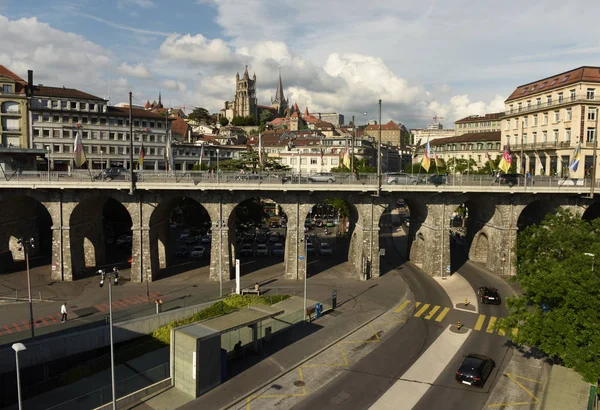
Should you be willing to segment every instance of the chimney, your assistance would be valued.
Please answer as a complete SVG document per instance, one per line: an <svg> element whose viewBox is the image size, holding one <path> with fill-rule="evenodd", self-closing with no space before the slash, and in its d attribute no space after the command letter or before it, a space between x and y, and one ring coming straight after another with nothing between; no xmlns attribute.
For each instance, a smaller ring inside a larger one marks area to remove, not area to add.
<svg viewBox="0 0 600 410"><path fill-rule="evenodd" d="M28 82L27 86L28 90L28 96L31 97L33 96L33 70L28 70Z"/></svg>

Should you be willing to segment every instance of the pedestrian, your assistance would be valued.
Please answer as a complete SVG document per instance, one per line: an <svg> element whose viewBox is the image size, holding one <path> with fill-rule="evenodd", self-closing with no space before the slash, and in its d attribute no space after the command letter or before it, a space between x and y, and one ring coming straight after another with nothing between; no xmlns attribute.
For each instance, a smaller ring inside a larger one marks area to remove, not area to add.
<svg viewBox="0 0 600 410"><path fill-rule="evenodd" d="M64 323L67 319L67 313L66 302L63 302L63 303L61 307L61 311L60 309L62 315L61 322L62 323Z"/></svg>

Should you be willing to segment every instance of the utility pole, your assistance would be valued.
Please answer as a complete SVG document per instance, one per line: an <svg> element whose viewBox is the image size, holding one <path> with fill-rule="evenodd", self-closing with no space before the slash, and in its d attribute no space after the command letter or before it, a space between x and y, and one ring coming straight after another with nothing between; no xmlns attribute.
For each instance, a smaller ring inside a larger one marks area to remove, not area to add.
<svg viewBox="0 0 600 410"><path fill-rule="evenodd" d="M130 195L134 193L135 189L134 173L133 164L133 132L132 109L132 93L130 90L129 95L129 129L130 133L129 144L129 159L130 167L129 165L130 173Z"/></svg>
<svg viewBox="0 0 600 410"><path fill-rule="evenodd" d="M351 148L351 170L353 173L354 169L354 151L355 153L354 147L355 143L356 133L355 116L353 114L352 119L353 127L353 131Z"/></svg>
<svg viewBox="0 0 600 410"><path fill-rule="evenodd" d="M378 105L379 113L378 134L378 138L377 161L377 196L379 196L381 188L381 138L382 134L381 121L381 101L383 100L379 99Z"/></svg>
<svg viewBox="0 0 600 410"><path fill-rule="evenodd" d="M598 107L596 107L595 124L594 136L593 157L592 169L591 178L591 187L590 196L593 200L594 197L595 185L596 178L597 156L597 150L598 128L598 116L600 113ZM585 174L585 169L584 172Z"/></svg>

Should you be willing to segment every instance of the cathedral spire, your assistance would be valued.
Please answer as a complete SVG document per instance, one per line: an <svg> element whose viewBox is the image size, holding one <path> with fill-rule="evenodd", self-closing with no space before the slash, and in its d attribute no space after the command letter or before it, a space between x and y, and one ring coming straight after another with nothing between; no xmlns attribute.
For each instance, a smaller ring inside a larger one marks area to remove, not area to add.
<svg viewBox="0 0 600 410"><path fill-rule="evenodd" d="M247 64L245 67L244 78L248 79L249 77L248 68Z"/></svg>
<svg viewBox="0 0 600 410"><path fill-rule="evenodd" d="M283 92L283 88L281 76L281 70L279 70L279 78L275 95L273 102L282 103L286 100L285 99Z"/></svg>

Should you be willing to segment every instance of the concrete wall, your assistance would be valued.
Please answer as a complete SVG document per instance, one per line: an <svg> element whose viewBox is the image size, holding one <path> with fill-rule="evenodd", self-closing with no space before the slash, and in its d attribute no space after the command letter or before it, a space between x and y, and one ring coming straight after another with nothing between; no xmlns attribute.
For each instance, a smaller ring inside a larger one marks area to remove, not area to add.
<svg viewBox="0 0 600 410"><path fill-rule="evenodd" d="M117 408L125 408L132 405L149 396L155 393L160 392L171 387L171 377L161 381L153 384L143 389L137 391L121 398L117 399ZM108 403L104 405L99 407L93 410L112 410L112 403Z"/></svg>

